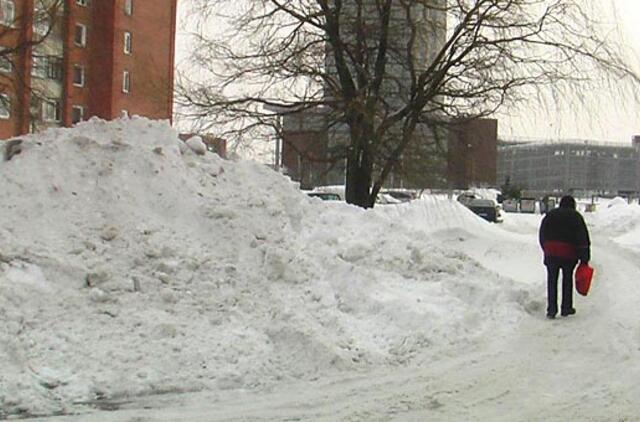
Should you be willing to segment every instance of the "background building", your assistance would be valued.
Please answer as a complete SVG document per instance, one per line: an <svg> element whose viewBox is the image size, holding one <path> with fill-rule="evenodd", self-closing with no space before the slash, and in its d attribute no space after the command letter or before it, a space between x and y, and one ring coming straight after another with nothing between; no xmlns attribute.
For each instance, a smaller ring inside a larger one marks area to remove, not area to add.
<svg viewBox="0 0 640 422"><path fill-rule="evenodd" d="M282 140L278 140L279 144L277 149L278 155L276 165L283 168L291 179L300 182L301 189L308 189L318 186L344 184L344 163L331 163L328 157L329 139L330 133L327 116L321 108L314 109L286 116L282 119Z"/></svg>
<svg viewBox="0 0 640 422"><path fill-rule="evenodd" d="M411 95L412 71L419 71L427 68L431 64L446 41L446 17L443 0L433 0L425 3L417 1L409 2L392 2L390 10L387 44L386 72L381 89L386 105L393 110L404 106ZM347 51L348 55L358 56L358 65L374 69L376 65L380 34L380 5L375 0L365 0L358 2L354 1L344 2L340 10L342 48ZM334 55L328 44L324 62L326 73L332 76L338 86L338 77ZM357 76L358 72L352 60L347 60L347 66L351 67L352 74ZM325 95L331 98L335 97L330 87L325 84ZM357 32L361 29L365 35Z"/></svg>
<svg viewBox="0 0 640 422"><path fill-rule="evenodd" d="M157 119L172 119L174 51L177 0L65 0L52 22L38 19L38 8L45 7L56 0L0 0L0 48L26 43L49 31L48 25L53 25L45 41L9 57L0 71L0 88L6 100L0 113L0 138L6 138L52 126L68 126L93 116L108 119L135 114ZM7 16L12 10L14 17Z"/></svg>
<svg viewBox="0 0 640 422"><path fill-rule="evenodd" d="M283 166L287 174L307 188L325 184L345 184L346 160L332 158L343 154L349 142L349 129L345 124L337 122L336 111L324 106L298 114L287 114L282 117L282 131L276 150L276 166ZM446 35L446 15L436 0L427 5L417 2L411 7L412 25L407 20L407 5L395 1L391 8L386 70L381 89L383 100L379 105L388 114L403 107L411 97L411 69L420 70L430 65L445 41ZM446 153L436 136L426 124L420 122L414 133L416 141L408 148L388 177L387 185L395 187L422 187L426 185L442 187L446 184ZM374 69L378 48L379 17L376 2L368 0L363 2L345 2L341 11L341 35L344 49L359 57L359 65L365 64ZM327 75L338 80L334 54L327 45L323 64ZM326 99L340 98L341 93L332 91L330 86L340 84L326 84L323 92ZM387 135L390 144L401 137L401 127L390 129ZM356 32L357 27L365 31L365 40ZM356 66L348 61L347 66ZM410 40L413 46L409 51Z"/></svg>
<svg viewBox="0 0 640 422"><path fill-rule="evenodd" d="M451 126L449 131L447 155L447 173L448 187L456 189L466 189L470 187L496 187L497 181L497 143L498 121L494 119L476 119L469 121L460 121Z"/></svg>
<svg viewBox="0 0 640 422"><path fill-rule="evenodd" d="M496 187L498 183L497 170L498 121L494 119L478 119L470 121L451 122L440 134L445 151L438 151L430 145L425 147L419 144L409 146L389 176L386 186L390 188L441 188L466 189L470 187ZM307 189L322 185L339 185L345 183L345 164L343 160L331 161L327 152L332 146L330 139L339 139L348 135L337 132L336 128L329 128L325 113L314 110L288 116L283 119L282 140L278 140L276 166L284 168L286 173L294 180L300 182L302 188Z"/></svg>
<svg viewBox="0 0 640 422"><path fill-rule="evenodd" d="M634 196L638 195L638 162L639 158L637 145L623 146L576 140L559 142L516 142L502 141L498 149L498 182L502 185L507 183L540 195L570 193L588 195L592 194Z"/></svg>

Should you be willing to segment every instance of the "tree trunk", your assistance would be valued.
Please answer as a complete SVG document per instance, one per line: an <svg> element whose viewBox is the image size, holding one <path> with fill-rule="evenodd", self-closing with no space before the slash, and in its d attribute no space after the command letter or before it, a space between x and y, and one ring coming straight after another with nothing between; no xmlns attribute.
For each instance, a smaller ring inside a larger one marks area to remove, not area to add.
<svg viewBox="0 0 640 422"><path fill-rule="evenodd" d="M345 193L346 197L346 202L355 205L365 208L372 208L375 201L371 200L370 190L372 178L372 172L373 168L371 158L366 148L351 147L347 156L346 185Z"/></svg>

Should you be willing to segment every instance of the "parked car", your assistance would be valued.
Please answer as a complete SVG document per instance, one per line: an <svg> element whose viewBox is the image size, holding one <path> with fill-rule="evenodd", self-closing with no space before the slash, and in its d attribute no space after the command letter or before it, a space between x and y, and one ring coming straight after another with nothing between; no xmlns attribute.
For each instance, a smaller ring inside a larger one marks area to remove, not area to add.
<svg viewBox="0 0 640 422"><path fill-rule="evenodd" d="M311 192L315 194L319 193L326 194L332 194L331 200L337 196L336 200L346 201L345 190L345 186L341 185L332 185L330 186L321 186L315 187Z"/></svg>
<svg viewBox="0 0 640 422"><path fill-rule="evenodd" d="M403 189L386 189L381 191L382 194L386 194L402 202L408 202L417 198L417 192L411 190Z"/></svg>
<svg viewBox="0 0 640 422"><path fill-rule="evenodd" d="M488 221L492 222L497 223L502 221L499 207L495 201L490 199L471 199L466 205L472 212Z"/></svg>
<svg viewBox="0 0 640 422"><path fill-rule="evenodd" d="M379 193L376 198L376 203L381 205L398 204L402 203L403 201L399 199L397 199L393 196L387 193Z"/></svg>
<svg viewBox="0 0 640 422"><path fill-rule="evenodd" d="M478 195L472 192L463 192L457 197L457 201L468 207L469 203L472 201L476 199L480 199L482 198Z"/></svg>
<svg viewBox="0 0 640 422"><path fill-rule="evenodd" d="M325 192L306 192L307 196L319 198L323 200L334 201L340 201L341 199L339 195L335 193Z"/></svg>

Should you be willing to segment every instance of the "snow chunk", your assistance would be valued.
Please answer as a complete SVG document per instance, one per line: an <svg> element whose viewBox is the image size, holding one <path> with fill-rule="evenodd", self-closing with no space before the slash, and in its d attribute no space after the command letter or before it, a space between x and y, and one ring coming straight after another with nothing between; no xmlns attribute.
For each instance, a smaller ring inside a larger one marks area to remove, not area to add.
<svg viewBox="0 0 640 422"><path fill-rule="evenodd" d="M185 141L186 145L194 152L199 155L203 155L206 153L207 149L205 144L200 136L194 136Z"/></svg>

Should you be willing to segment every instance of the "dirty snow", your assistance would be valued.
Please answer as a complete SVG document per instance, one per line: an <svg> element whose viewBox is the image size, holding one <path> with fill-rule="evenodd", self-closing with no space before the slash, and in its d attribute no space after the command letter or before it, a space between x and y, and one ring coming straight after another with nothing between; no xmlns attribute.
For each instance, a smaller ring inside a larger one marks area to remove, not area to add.
<svg viewBox="0 0 640 422"><path fill-rule="evenodd" d="M215 393L216 410L203 408L203 402L176 411L182 420L277 419L299 414L300 420L391 420L390 407L396 420L424 420L425 414L447 420L472 420L480 414L494 421L504 412L447 405L472 374L482 378L480 393L491 394L492 364L510 362L503 383L527 376L531 361L511 362L505 344L523 346L545 355L558 335L576 336L573 330L544 321L544 276L535 234L540 215L506 215L504 225L488 224L451 199L428 196L410 203L367 210L307 197L287 178L257 163L226 161L202 149L197 139L184 144L166 123L136 118L107 122L95 119L71 129L58 129L24 138L22 153L0 164L0 417L79 414L79 420L136 420L141 415L157 421L172 412L94 413L148 397L195 397ZM593 248L597 274L614 265L628 271L634 259L617 262L638 249L639 207L615 201L586 218L604 249ZM635 358L640 341L631 315L621 316L614 331L601 324L594 333L615 344L592 346L590 364L621 356ZM421 384L411 380L420 373L452 388L448 396L433 394L425 405L398 409L382 391L397 388L416 403ZM591 297L575 300L596 309L619 299L599 297L597 288ZM311 384L324 393L286 402L284 394L308 389ZM621 418L639 408L616 389ZM341 393L350 389L353 399L336 411L328 411ZM619 391L638 392L620 370ZM537 415L545 400L521 408L522 414ZM300 404L316 403L315 414L304 414ZM565 396L572 406L582 400L577 392ZM238 404L241 395L249 395L254 407ZM504 397L523 398L512 385ZM373 379L388 380L388 385L376 390ZM628 301L638 297L637 289L627 289Z"/></svg>

